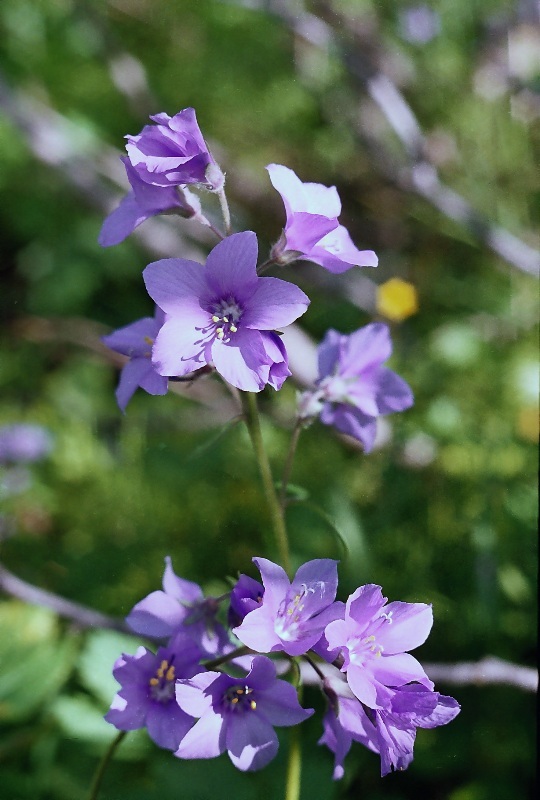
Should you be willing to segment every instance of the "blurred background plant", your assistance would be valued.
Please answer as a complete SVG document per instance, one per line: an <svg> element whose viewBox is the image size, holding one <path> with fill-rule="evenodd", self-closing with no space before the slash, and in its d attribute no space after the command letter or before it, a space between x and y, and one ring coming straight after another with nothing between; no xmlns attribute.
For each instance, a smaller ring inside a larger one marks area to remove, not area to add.
<svg viewBox="0 0 540 800"><path fill-rule="evenodd" d="M226 177L235 230L256 229L263 254L279 236L284 212L263 168L269 162L287 164L304 180L337 185L344 205L343 220L357 245L379 253L378 270L352 270L337 278L306 262L282 270L311 296L313 304L287 343L299 382L261 399L273 423L263 430L276 468L285 459L297 388L309 379L313 348L330 326L347 333L376 318L392 323L395 351L391 365L415 389L415 408L380 425L378 448L369 457L317 424L303 435L292 478L300 499L288 511L294 561L339 556L342 595L364 582L380 583L390 598L434 603L436 626L420 657L433 662L474 661L490 655L533 667L536 629L536 470L538 427L537 286L539 235L540 32L536 2L440 0L426 4L364 0L333 2L218 2L214 0L2 0L0 11L0 179L1 268L0 426L39 425L47 441L42 461L24 465L24 481L13 481L15 465L0 457L1 560L23 580L110 615L122 616L160 581L165 554L173 555L178 572L218 594L226 589L225 576L250 571L267 522L246 433L241 426L222 427L237 413L229 397L214 379L158 398L138 392L123 418L113 400L118 364L98 336L152 312L140 275L148 261L173 254L203 260L214 238L187 220L152 219L119 246L102 251L96 241L103 219L126 189L120 154L125 133L138 133L149 114L192 106ZM121 650L133 652L134 640L114 630L87 630L44 609L6 598L0 604L0 757L3 796L8 800L76 800L85 796L97 758L116 733L102 718L116 687L109 670ZM500 800L533 794L534 713L530 695L513 686L450 686L438 681L439 690L456 695L463 712L450 727L418 734L415 762L407 772L379 779L377 758L358 746L348 758L345 780L332 784L330 755L317 749L320 718L304 725L304 796ZM152 747L143 734L128 737L107 777L107 798L151 798L281 797L283 757L258 776L239 775L227 761L181 763Z"/></svg>

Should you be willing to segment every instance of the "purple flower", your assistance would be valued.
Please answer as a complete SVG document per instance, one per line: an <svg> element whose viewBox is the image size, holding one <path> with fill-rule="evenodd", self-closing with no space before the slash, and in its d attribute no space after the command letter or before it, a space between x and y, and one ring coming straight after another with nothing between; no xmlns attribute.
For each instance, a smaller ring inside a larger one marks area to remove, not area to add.
<svg viewBox="0 0 540 800"><path fill-rule="evenodd" d="M179 635L173 639L167 647L160 647L156 655L144 647L139 647L135 655L124 655L114 664L113 675L122 687L114 698L110 709L104 718L118 729L127 731L145 727L155 744L174 751L195 720L178 706L175 696L175 683L178 678L188 678L200 671L199 661L203 655L195 643L186 635Z"/></svg>
<svg viewBox="0 0 540 800"><path fill-rule="evenodd" d="M374 710L374 728L369 731L372 749L379 753L381 758L381 776L387 775L391 770L405 770L413 759L413 749L417 728L434 728L448 723L455 718L460 711L460 706L454 698L430 691L418 684L410 684L395 690L393 695L391 711Z"/></svg>
<svg viewBox="0 0 540 800"><path fill-rule="evenodd" d="M335 756L333 779L338 780L344 776L344 760L349 751L354 740L361 742L370 748L374 749L371 743L370 734L373 727L361 704L354 696L336 698L334 704L330 705L323 719L323 734L317 744L326 745Z"/></svg>
<svg viewBox="0 0 540 800"><path fill-rule="evenodd" d="M170 557L165 558L166 565L163 580L163 591L155 591L134 606L126 619L127 624L138 634L157 638L165 638L181 632L189 636L208 655L214 657L232 649L226 632L222 625L217 622L216 615L220 603L213 597L205 598L199 584L180 578L174 573Z"/></svg>
<svg viewBox="0 0 540 800"><path fill-rule="evenodd" d="M281 194L286 210L286 223L281 240L273 247L272 256L278 262L285 263L297 259L312 261L337 274L345 271L354 266L377 266L379 260L372 250L359 251L352 242L347 229L339 224L338 217L341 212L341 202L336 188L314 183L302 183L293 171L285 166L270 163L267 167L273 187Z"/></svg>
<svg viewBox="0 0 540 800"><path fill-rule="evenodd" d="M220 242L209 254L205 267L196 262L172 258L154 262L145 268L144 277L149 294L166 314L166 320L157 337L153 350L153 363L159 375L182 376L211 363L225 380L241 390L259 392L267 383L278 390L289 373L286 352L279 338L273 331L291 323L306 310L310 300L298 287L276 278L258 277L256 270L257 242L255 234L249 231L233 235Z"/></svg>
<svg viewBox="0 0 540 800"><path fill-rule="evenodd" d="M119 205L104 221L98 240L101 246L108 247L120 243L129 235L143 222L149 218L164 213L175 213L186 218L197 217L202 221L200 200L187 189L181 189L177 186L157 186L143 181L126 156L122 158L132 190L122 200Z"/></svg>
<svg viewBox="0 0 540 800"><path fill-rule="evenodd" d="M267 765L276 755L278 748L278 738L272 726L290 726L300 723L313 713L313 709L303 709L299 704L296 692L292 685L276 678L276 671L272 662L264 656L255 656L252 661L251 670L245 678L234 678L218 672L208 672L197 675L190 679L178 681L176 689L177 702L186 713L199 719L182 740L175 755L184 759L217 757L227 750L232 763L243 772L257 770Z"/></svg>
<svg viewBox="0 0 540 800"><path fill-rule="evenodd" d="M0 427L0 464L15 463L29 463L37 461L47 456L53 447L53 443L50 433L43 427L35 424L17 423Z"/></svg>
<svg viewBox="0 0 540 800"><path fill-rule="evenodd" d="M381 776L387 775L392 769L405 770L413 758L413 750L417 727L432 728L449 723L460 711L459 704L452 698L427 689L419 684L410 684L392 691L390 710L373 710L366 708L354 697L334 695L334 702L330 704L324 719L324 732L319 742L329 747L335 757L334 779L339 779L344 775L343 763L353 741L358 741L381 756Z"/></svg>
<svg viewBox="0 0 540 800"><path fill-rule="evenodd" d="M306 419L319 415L324 424L331 425L362 442L366 454L372 450L376 433L376 420L378 416L404 410L413 404L413 396L409 386L396 373L381 365L391 356L392 346L388 326L382 323L372 323L347 336L332 329L328 331L318 350L319 377L316 383L317 389L303 394L300 399L299 418Z"/></svg>
<svg viewBox="0 0 540 800"><path fill-rule="evenodd" d="M344 661L342 671L346 672L348 684L356 697L371 709L388 709L393 695L391 687L400 687L415 680L431 690L433 685L418 661L406 651L414 649L423 643L429 634L433 620L431 605L418 603L392 602L387 605L387 598L383 597L380 585L368 584L357 589L347 600L344 619L331 622L326 628L325 633L330 648L339 648Z"/></svg>
<svg viewBox="0 0 540 800"><path fill-rule="evenodd" d="M102 341L111 349L124 355L129 356L129 360L122 369L119 383L116 392L117 401L121 410L125 411L127 404L139 386L151 395L163 395L167 393L168 387L168 378L158 374L151 361L152 347L155 339L164 320L164 313L157 307L154 318L146 317L124 327L106 336L102 337Z"/></svg>
<svg viewBox="0 0 540 800"><path fill-rule="evenodd" d="M292 656L304 654L321 640L326 624L342 615L343 603L334 602L337 589L337 562L329 559L318 559L310 561L300 567L291 583L283 569L269 560L262 558L253 558L259 568L264 586L264 593L261 604L245 616L241 625L233 630L239 640L255 651L268 653L282 650Z"/></svg>
<svg viewBox="0 0 540 800"><path fill-rule="evenodd" d="M241 623L247 613L259 607L264 593L264 588L261 583L242 573L231 592L230 601L230 606L228 616L229 627L233 628Z"/></svg>
<svg viewBox="0 0 540 800"><path fill-rule="evenodd" d="M198 126L194 109L186 108L171 118L165 112L149 117L157 124L145 126L139 135L125 137L128 141L126 148L129 160L143 182L157 186L167 187L191 184L199 184L213 190L219 191L223 188L224 176L210 153Z"/></svg>

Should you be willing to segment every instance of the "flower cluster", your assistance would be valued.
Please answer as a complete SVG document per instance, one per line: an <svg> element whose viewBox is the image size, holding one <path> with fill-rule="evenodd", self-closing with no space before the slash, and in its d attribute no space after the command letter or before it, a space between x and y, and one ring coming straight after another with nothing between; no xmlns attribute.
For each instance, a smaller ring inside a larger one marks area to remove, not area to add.
<svg viewBox="0 0 540 800"><path fill-rule="evenodd" d="M242 574L229 593L219 598L205 597L199 586L176 575L168 558L161 587L136 604L126 619L133 632L156 641L157 651L141 646L134 655L123 654L112 671L121 686L105 719L122 731L146 727L152 740L181 759L212 758L226 752L235 766L244 771L261 769L275 757L279 743L273 727L297 725L315 712L301 707L295 686L285 678L296 659L294 675L307 676L320 687L326 707L321 742L335 755L334 778L343 776L345 758L354 740L380 755L382 774L409 766L417 729L447 724L460 711L455 699L438 694L421 665L409 652L425 642L432 626L432 607L421 603L389 602L378 585L361 586L343 603L337 599L337 561L315 559L302 565L291 582L283 568L264 557L254 558L261 580ZM151 395L166 395L171 380L192 380L214 371L234 389L256 393L269 386L278 391L291 373L281 331L307 311L310 300L299 287L281 278L261 276L268 268L306 259L338 275L354 266L378 266L374 251L357 249L345 227L340 224L341 202L335 187L302 182L290 168L272 163L267 168L271 183L283 199L286 214L285 227L266 260L258 265L258 243L254 232L231 233L223 176L199 129L194 110L188 107L172 117L160 112L137 136L129 136L123 161L131 190L103 224L99 241L104 246L116 245L149 217L173 213L209 227L219 240L204 263L172 257L149 264L142 275L155 312L104 337L105 345L126 357L115 397L123 412L138 386ZM367 454L374 445L377 417L411 407L413 399L409 385L384 365L393 350L387 325L373 322L347 336L329 329L318 351L319 375L314 388L300 395L296 431L316 418L359 440ZM204 215L196 189L217 193L223 215L224 233ZM280 502L276 494L273 520L284 522L286 480ZM266 469L261 469L270 504L275 490ZM277 539L285 562L288 556L279 524Z"/></svg>
<svg viewBox="0 0 540 800"><path fill-rule="evenodd" d="M187 379L213 369L232 386L243 391L258 392L268 385L278 391L290 373L287 354L280 333L306 311L310 300L297 286L277 278L260 276L257 266L258 248L255 233L246 231L223 237L209 255L205 265L179 258L162 259L147 266L144 272L145 285L156 306L155 316L136 321L103 338L107 346L130 359L123 368L116 394L122 412L138 387L153 395L166 394L170 379ZM160 214L177 214L206 225L211 225L202 212L199 198L189 188L202 188L224 195L224 175L211 154L198 126L194 109L186 108L171 118L164 112L151 117L154 124L145 126L139 135L127 137L127 156L121 158L132 189L105 221L98 239L103 246L118 244L147 218ZM336 188L313 183L302 183L291 169L273 163L267 167L273 185L283 197L286 213L286 225L265 266L287 264L297 259L310 260L337 274L355 266L377 266L378 258L372 250L358 251L345 227L338 223L341 204ZM344 414L336 414L335 425L342 431ZM328 424L331 415L321 407L321 419ZM385 386L380 385L378 393L384 406ZM374 428L373 412L366 428Z"/></svg>
<svg viewBox="0 0 540 800"><path fill-rule="evenodd" d="M320 742L331 750L335 757L334 779L343 776L343 761L355 740L381 756L381 774L407 767L412 759L416 729L445 725L460 712L455 699L438 694L419 662L408 652L425 642L432 625L431 607L422 603L388 602L378 585L360 586L344 603L335 600L338 582L336 561L318 558L302 565L291 582L282 567L264 558L254 558L262 582L242 574L229 594L219 598L205 598L199 586L176 575L168 557L161 590L153 592L135 606L126 619L130 628L143 636L167 641L155 653L141 646L134 656L124 655L116 662L113 673L122 686L105 718L120 731L146 727L154 742L183 759L213 758L227 751L234 765L244 771L262 769L276 754L279 744L273 726L294 726L315 713L300 706L294 685L277 677L277 667L286 674L287 665L282 656L305 659L327 702ZM217 618L224 601L228 601L229 630ZM280 662L272 661L269 655L282 654Z"/></svg>

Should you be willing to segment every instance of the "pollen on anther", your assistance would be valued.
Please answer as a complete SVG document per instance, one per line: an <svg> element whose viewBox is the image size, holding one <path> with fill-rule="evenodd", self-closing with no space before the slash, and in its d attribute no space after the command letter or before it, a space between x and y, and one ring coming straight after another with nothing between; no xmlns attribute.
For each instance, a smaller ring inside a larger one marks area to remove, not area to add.
<svg viewBox="0 0 540 800"><path fill-rule="evenodd" d="M236 333L238 329L238 328L233 324L230 325L230 330L232 333Z"/></svg>
<svg viewBox="0 0 540 800"><path fill-rule="evenodd" d="M220 321L220 317L216 315L213 315L212 317L212 321L216 323Z"/></svg>
<svg viewBox="0 0 540 800"><path fill-rule="evenodd" d="M149 680L149 684L152 686L157 686L159 683L159 679L155 677L154 677Z"/></svg>
<svg viewBox="0 0 540 800"><path fill-rule="evenodd" d="M251 700L250 703L250 708L253 710L255 710L257 705L255 700Z"/></svg>

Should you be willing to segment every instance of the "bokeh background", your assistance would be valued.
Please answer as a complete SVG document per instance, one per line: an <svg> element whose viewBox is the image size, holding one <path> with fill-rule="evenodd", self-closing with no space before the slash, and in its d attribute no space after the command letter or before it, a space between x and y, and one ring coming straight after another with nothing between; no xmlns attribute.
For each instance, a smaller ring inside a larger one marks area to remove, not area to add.
<svg viewBox="0 0 540 800"><path fill-rule="evenodd" d="M210 0L3 0L0 4L0 191L1 259L0 427L23 422L43 426L49 438L43 458L34 464L0 463L0 556L4 566L28 582L117 617L160 584L164 555L172 555L177 572L219 595L239 570L254 574L251 557L261 551L267 517L243 426L226 424L237 414L232 399L215 378L158 399L138 392L122 417L113 400L119 363L98 337L153 311L140 277L148 261L175 254L202 260L215 240L189 221L150 220L123 244L105 251L96 244L101 222L126 190L120 156L125 133L138 133L149 114L195 106L201 127L225 172L235 230L256 229L263 257L283 227L283 208L263 168L270 161L289 165L305 180L338 185L344 208L342 218L358 247L376 249L381 266L335 276L304 262L282 272L307 292L313 302L291 342L291 360L304 380L314 346L331 326L348 333L376 318L392 325L395 350L391 364L415 389L416 407L381 424L378 448L369 457L319 424L304 433L292 477L299 501L288 510L294 563L317 557L339 557L342 599L362 582L380 583L389 599L434 602L435 627L419 655L426 662L476 661L489 654L527 667L535 664L538 389L537 337L539 217L540 41L536 2L437 0L425 5L387 0L316 2L217 2ZM115 689L110 667L121 650L132 652L136 642L112 631L80 629L47 610L4 596L0 603L0 769L5 800L77 800L86 796L94 768L115 732L102 719ZM358 745L350 752L344 781L332 784L330 754L317 747L321 715L303 726L303 798L506 800L533 796L534 695L512 686L437 685L439 689L458 698L463 712L450 726L418 734L414 762L407 772L380 778L378 759ZM130 800L283 797L284 753L261 775L240 775L224 757L214 762L182 763L154 747L143 733L128 737L108 772L102 798ZM265 437L276 471L285 459L299 383L290 380L279 394L264 392ZM307 689L305 701L321 709L319 695ZM202 200L218 219L213 197Z"/></svg>

